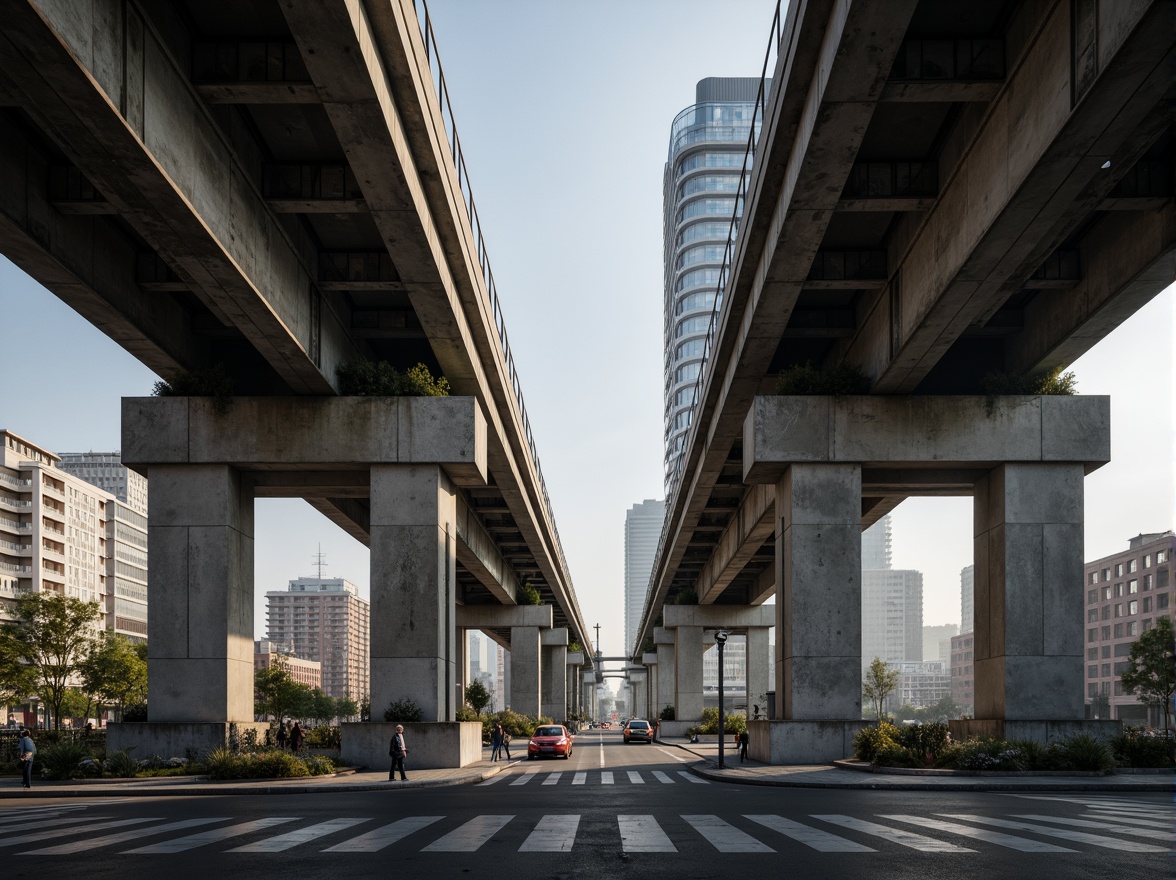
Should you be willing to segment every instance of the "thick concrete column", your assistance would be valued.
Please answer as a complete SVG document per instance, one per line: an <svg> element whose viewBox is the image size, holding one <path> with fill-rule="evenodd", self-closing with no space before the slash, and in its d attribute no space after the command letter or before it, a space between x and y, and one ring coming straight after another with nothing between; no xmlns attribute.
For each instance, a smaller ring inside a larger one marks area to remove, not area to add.
<svg viewBox="0 0 1176 880"><path fill-rule="evenodd" d="M769 688L769 663L773 661L769 654L769 630L765 627L749 627L746 636L746 674L748 719L754 714L754 708L757 704L763 717L768 717L769 709L766 703L766 695Z"/></svg>
<svg viewBox="0 0 1176 880"><path fill-rule="evenodd" d="M410 698L422 709L422 720L429 722L454 721L457 674L454 611L456 557L455 494L445 473L437 465L371 465L371 701L373 717L380 718L391 700Z"/></svg>
<svg viewBox="0 0 1176 880"><path fill-rule="evenodd" d="M465 705L465 692L471 681L469 662L469 631L465 629L457 629L455 639L457 654L457 681L455 686L456 696L456 706L461 707Z"/></svg>
<svg viewBox="0 0 1176 880"><path fill-rule="evenodd" d="M511 631L511 672L510 707L513 711L534 717L540 715L541 703L542 658L540 628L529 626L512 626Z"/></svg>
<svg viewBox="0 0 1176 880"><path fill-rule="evenodd" d="M1084 717L1083 672L1083 591L1074 586L1083 582L1083 465L1069 463L1009 463L996 468L976 485L974 499L975 631L975 719L1014 722L1077 721Z"/></svg>
<svg viewBox="0 0 1176 880"><path fill-rule="evenodd" d="M554 628L541 631L542 662L541 667L541 714L551 718L556 722L561 722L566 718L567 704L566 681L566 666L567 646L569 641L567 628Z"/></svg>
<svg viewBox="0 0 1176 880"><path fill-rule="evenodd" d="M151 518L148 530L148 577L152 603L149 624L149 718L151 722L253 722L253 615L254 529L253 498L235 469L225 465L205 464L197 465L152 465L148 492Z"/></svg>
<svg viewBox="0 0 1176 880"><path fill-rule="evenodd" d="M677 721L696 721L701 719L703 706L703 657L704 647L702 641L703 628L699 626L679 626L674 629L675 639L675 705Z"/></svg>
<svg viewBox="0 0 1176 880"><path fill-rule="evenodd" d="M676 707L676 665L674 632L658 626L655 630L655 641L658 672L656 708L658 714L667 707Z"/></svg>
<svg viewBox="0 0 1176 880"><path fill-rule="evenodd" d="M595 672L592 670L587 670L582 673L582 690L583 710L590 720L597 720L595 693Z"/></svg>
<svg viewBox="0 0 1176 880"><path fill-rule="evenodd" d="M581 692L582 671L584 660L584 651L569 651L565 656L567 688L567 704L571 707L571 711L578 714L583 712Z"/></svg>
<svg viewBox="0 0 1176 880"><path fill-rule="evenodd" d="M861 469L859 464L790 464L777 486L776 583L783 586L776 605L777 640L782 646L782 659L777 668L777 716L789 720L848 720L861 718Z"/></svg>
<svg viewBox="0 0 1176 880"><path fill-rule="evenodd" d="M657 705L658 687L658 665L656 652L647 652L642 655L642 661L646 669L646 702L648 714L651 721L659 717L661 707Z"/></svg>

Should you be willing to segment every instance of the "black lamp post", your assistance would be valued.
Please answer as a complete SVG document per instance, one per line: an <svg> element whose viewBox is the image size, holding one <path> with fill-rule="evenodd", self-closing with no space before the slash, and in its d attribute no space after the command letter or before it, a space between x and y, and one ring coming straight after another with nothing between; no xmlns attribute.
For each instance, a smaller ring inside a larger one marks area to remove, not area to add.
<svg viewBox="0 0 1176 880"><path fill-rule="evenodd" d="M726 630L718 629L714 636L718 649L718 761L717 765L719 769L725 769L725 725L724 702L724 647L728 634Z"/></svg>

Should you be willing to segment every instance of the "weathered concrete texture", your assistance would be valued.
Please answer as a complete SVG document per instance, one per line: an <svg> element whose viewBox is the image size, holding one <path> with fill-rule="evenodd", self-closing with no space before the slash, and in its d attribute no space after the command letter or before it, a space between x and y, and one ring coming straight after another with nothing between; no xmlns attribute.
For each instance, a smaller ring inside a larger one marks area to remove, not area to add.
<svg viewBox="0 0 1176 880"><path fill-rule="evenodd" d="M674 655L676 667L675 672L675 700L676 720L701 720L703 706L703 655L705 648L710 646L703 644L703 631L701 626L683 626L674 629L675 637Z"/></svg>
<svg viewBox="0 0 1176 880"><path fill-rule="evenodd" d="M1084 712L1083 677L1083 592L1073 587L1083 581L1083 473L1081 464L1008 464L995 469L977 485L974 500L975 561L975 715L979 720L1032 721L1081 720Z"/></svg>
<svg viewBox="0 0 1176 880"><path fill-rule="evenodd" d="M663 610L663 620L665 629L672 629L681 626L691 626L712 629L720 628L739 629L750 627L768 627L774 625L774 613L770 607L738 605L666 605Z"/></svg>
<svg viewBox="0 0 1176 880"><path fill-rule="evenodd" d="M148 491L152 515L148 530L148 578L152 596L152 612L149 623L149 702L152 722L252 722L253 716L253 501L235 470L222 464L178 467L166 466L154 468Z"/></svg>
<svg viewBox="0 0 1176 880"><path fill-rule="evenodd" d="M859 719L851 720L827 719L816 721L774 720L748 721L750 739L748 752L750 759L772 764L815 764L828 762L853 755L853 739L857 732L870 723Z"/></svg>
<svg viewBox="0 0 1176 880"><path fill-rule="evenodd" d="M511 627L511 648L510 653L512 673L508 698L509 708L516 712L531 716L539 716L542 703L541 692L541 673L542 661L540 628L531 626Z"/></svg>
<svg viewBox="0 0 1176 880"><path fill-rule="evenodd" d="M791 462L814 462L935 466L990 467L1006 462L1079 462L1088 473L1110 460L1110 402L1106 396L1009 396L993 400L972 396L862 396L828 397L757 396L744 424L744 480L750 483L776 482Z"/></svg>
<svg viewBox="0 0 1176 880"><path fill-rule="evenodd" d="M658 674L655 707L658 713L669 707L676 707L676 666L674 636L672 631L660 627L655 629L654 634L656 649Z"/></svg>
<svg viewBox="0 0 1176 880"><path fill-rule="evenodd" d="M568 632L566 628L541 630L541 708L542 714L556 721L564 721L567 712L566 664Z"/></svg>
<svg viewBox="0 0 1176 880"><path fill-rule="evenodd" d="M581 680L581 702L582 710L591 719L596 719L596 683L595 672L591 670L587 670L582 673Z"/></svg>
<svg viewBox="0 0 1176 880"><path fill-rule="evenodd" d="M856 718L861 715L861 571L860 567L861 467L851 464L793 464L777 485L776 581L784 586L775 606L778 648L776 717L793 721Z"/></svg>
<svg viewBox="0 0 1176 880"><path fill-rule="evenodd" d="M487 476L486 419L475 397L235 397L226 413L218 414L210 397L124 398L122 402L123 462L136 470L158 464L228 463L243 468L270 464L297 465L393 464L427 463L441 465L456 485L485 485Z"/></svg>
<svg viewBox="0 0 1176 880"><path fill-rule="evenodd" d="M453 488L439 467L424 465L372 465L371 470L371 704L377 717L391 701L408 698L416 702L428 722L452 721L456 707L456 632L453 614L456 580Z"/></svg>
<svg viewBox="0 0 1176 880"><path fill-rule="evenodd" d="M754 712L754 706L758 705L762 713L770 716L771 709L766 703L769 686L769 670L773 659L769 655L769 631L767 627L754 627L747 630L746 669L746 692L750 718Z"/></svg>
<svg viewBox="0 0 1176 880"><path fill-rule="evenodd" d="M402 723L405 728L404 734L407 753L405 764L406 774L411 779L415 769L458 768L480 761L482 757L482 727L480 722L414 723ZM341 760L346 764L374 769L390 768L389 746L397 722L355 722L341 724Z"/></svg>
<svg viewBox="0 0 1176 880"><path fill-rule="evenodd" d="M218 748L230 746L234 741L243 742L248 730L256 731L258 742L264 742L268 722L149 722L139 723L123 722L107 724L107 751L130 749L132 757L138 760L155 756L164 758L197 756L201 757Z"/></svg>
<svg viewBox="0 0 1176 880"><path fill-rule="evenodd" d="M1043 744L1078 735L1089 735L1106 742L1122 733L1122 722L1116 720L1031 721L966 719L948 721L952 740L959 741L972 737L981 739L1030 740Z"/></svg>
<svg viewBox="0 0 1176 880"><path fill-rule="evenodd" d="M547 629L551 628L553 623L553 610L551 605L528 606L487 604L489 605L458 605L455 610L457 626L464 629L496 629L512 627L523 627Z"/></svg>

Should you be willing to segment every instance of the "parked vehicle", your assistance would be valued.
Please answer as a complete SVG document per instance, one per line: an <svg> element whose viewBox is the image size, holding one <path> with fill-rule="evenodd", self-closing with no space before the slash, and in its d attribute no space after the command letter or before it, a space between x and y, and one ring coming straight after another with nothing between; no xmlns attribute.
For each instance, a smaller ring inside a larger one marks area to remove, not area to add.
<svg viewBox="0 0 1176 880"><path fill-rule="evenodd" d="M629 721L625 726L623 733L623 739L626 744L632 742L642 742L648 744L652 744L654 734L652 725L648 721L635 719Z"/></svg>
<svg viewBox="0 0 1176 880"><path fill-rule="evenodd" d="M549 756L561 756L565 759L570 759L573 748L573 737L563 725L542 725L535 730L528 745L528 759Z"/></svg>

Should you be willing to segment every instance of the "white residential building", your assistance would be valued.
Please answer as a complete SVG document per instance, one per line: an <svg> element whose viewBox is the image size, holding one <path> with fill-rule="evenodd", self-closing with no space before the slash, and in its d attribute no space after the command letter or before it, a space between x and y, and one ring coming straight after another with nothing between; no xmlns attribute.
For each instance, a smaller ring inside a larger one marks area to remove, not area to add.
<svg viewBox="0 0 1176 880"><path fill-rule="evenodd" d="M662 528L665 508L665 501L648 499L638 504L634 504L626 513L625 526L625 652L629 653L637 649L635 643Z"/></svg>

